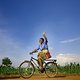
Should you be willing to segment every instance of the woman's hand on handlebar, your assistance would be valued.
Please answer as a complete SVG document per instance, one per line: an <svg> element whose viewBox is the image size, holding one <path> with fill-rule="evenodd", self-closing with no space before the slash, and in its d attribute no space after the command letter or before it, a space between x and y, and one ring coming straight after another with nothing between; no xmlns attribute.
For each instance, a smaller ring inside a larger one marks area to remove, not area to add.
<svg viewBox="0 0 80 80"><path fill-rule="evenodd" d="M32 52L28 53L31 55L34 53Z"/></svg>
<svg viewBox="0 0 80 80"><path fill-rule="evenodd" d="M39 50L35 49L31 52L29 53L32 54L36 52L39 52L37 51Z"/></svg>

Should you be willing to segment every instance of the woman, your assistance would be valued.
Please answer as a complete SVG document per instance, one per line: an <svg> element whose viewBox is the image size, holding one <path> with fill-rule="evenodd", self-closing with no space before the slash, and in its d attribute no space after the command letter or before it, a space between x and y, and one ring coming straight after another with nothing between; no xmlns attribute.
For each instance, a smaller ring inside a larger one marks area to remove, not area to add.
<svg viewBox="0 0 80 80"><path fill-rule="evenodd" d="M39 52L37 57L38 59L38 63L41 69L42 74L44 71L43 64L43 60L46 59L51 58L51 56L48 49L48 43L47 45L48 41L46 35L45 31L44 33L43 31L43 37L45 38L40 38L39 41L40 44L38 48L32 51L31 54L32 54L38 51L39 50L41 51Z"/></svg>

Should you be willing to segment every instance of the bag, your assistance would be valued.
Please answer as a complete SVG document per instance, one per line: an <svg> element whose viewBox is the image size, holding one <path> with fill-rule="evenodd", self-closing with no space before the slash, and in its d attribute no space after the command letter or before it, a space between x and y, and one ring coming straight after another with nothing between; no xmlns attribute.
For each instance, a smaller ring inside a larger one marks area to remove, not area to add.
<svg viewBox="0 0 80 80"><path fill-rule="evenodd" d="M47 52L46 54L47 58L51 58L50 52Z"/></svg>

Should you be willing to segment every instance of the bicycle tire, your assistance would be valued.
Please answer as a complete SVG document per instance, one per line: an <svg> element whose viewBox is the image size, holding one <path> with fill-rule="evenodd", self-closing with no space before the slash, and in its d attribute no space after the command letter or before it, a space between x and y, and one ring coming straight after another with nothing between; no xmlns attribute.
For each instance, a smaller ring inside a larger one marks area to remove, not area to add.
<svg viewBox="0 0 80 80"><path fill-rule="evenodd" d="M57 64L53 62L48 62L47 64L46 62L45 69L45 73L48 77L52 78L56 76L57 74Z"/></svg>
<svg viewBox="0 0 80 80"><path fill-rule="evenodd" d="M19 67L19 70L20 76L26 79L26 78L30 78L34 73L35 69L33 64L29 61L25 61L21 63Z"/></svg>

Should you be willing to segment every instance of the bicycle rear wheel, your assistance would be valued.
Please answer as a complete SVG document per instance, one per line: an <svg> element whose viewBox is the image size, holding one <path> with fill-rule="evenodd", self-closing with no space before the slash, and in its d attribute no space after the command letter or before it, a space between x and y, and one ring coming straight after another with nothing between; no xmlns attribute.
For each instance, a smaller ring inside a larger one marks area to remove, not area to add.
<svg viewBox="0 0 80 80"><path fill-rule="evenodd" d="M21 63L19 67L19 72L21 76L21 77L25 78L29 78L33 75L34 71L34 65L29 61L25 61Z"/></svg>
<svg viewBox="0 0 80 80"><path fill-rule="evenodd" d="M53 62L48 62L47 64L46 62L45 68L45 72L47 76L52 78L56 76L57 72L57 64Z"/></svg>

